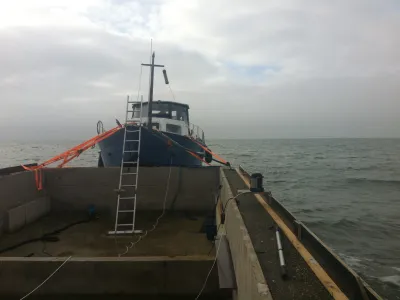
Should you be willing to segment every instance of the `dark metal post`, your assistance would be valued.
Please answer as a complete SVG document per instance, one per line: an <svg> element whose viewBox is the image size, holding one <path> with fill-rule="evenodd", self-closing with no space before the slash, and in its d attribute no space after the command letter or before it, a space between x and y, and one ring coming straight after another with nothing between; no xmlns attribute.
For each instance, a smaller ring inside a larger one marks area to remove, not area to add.
<svg viewBox="0 0 400 300"><path fill-rule="evenodd" d="M152 55L151 70L150 87L148 105L148 129L151 130L152 128L152 106L153 96L154 78L154 65L155 53L154 51Z"/></svg>
<svg viewBox="0 0 400 300"><path fill-rule="evenodd" d="M154 67L164 67L164 65L158 65L154 64L155 56L155 52L153 52L152 55L152 59L151 64L142 64L142 66L149 66L151 67L150 78L150 84L148 102L148 129L151 130L152 128L152 107L153 97L154 77Z"/></svg>

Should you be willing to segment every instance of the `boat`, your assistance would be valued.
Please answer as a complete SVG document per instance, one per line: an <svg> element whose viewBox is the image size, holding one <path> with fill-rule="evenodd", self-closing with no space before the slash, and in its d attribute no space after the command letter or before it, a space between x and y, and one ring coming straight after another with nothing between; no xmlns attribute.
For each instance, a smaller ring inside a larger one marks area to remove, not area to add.
<svg viewBox="0 0 400 300"><path fill-rule="evenodd" d="M142 118L141 125L133 125L128 124L125 128L99 143L100 153L99 166L109 167L114 166L120 166L122 159L124 140L125 133L127 140L139 140L139 131L141 128L140 147L140 165L145 166L163 166L167 165L193 167L197 167L201 166L205 157L205 150L201 147L206 147L203 130L197 126L189 123L189 105L175 102L158 100L152 103L152 114L151 129L147 127L149 117L144 117L140 118L140 113L147 114L149 107L149 103L145 102L142 104L132 104L132 110L138 110L132 115L131 121L139 123ZM133 144L125 144L127 145L124 161L137 161L138 157L138 152L126 152L136 150L137 146ZM191 155L193 151L198 157ZM190 148L190 152L186 151Z"/></svg>
<svg viewBox="0 0 400 300"><path fill-rule="evenodd" d="M106 131L40 164L34 164L0 170L0 299L7 299L134 299L204 299L271 300L275 299L318 300L382 300L379 295L309 229L268 192L264 192L263 177L260 173L249 174L241 167L234 168L206 147L203 132L190 127L187 104L168 101L153 101L152 79L148 102L127 100L126 121L115 128ZM65 164L96 144L100 144L102 167L62 168ZM220 162L226 166L202 166L212 161ZM151 79L154 75L154 52L151 65ZM47 167L57 162L62 163L56 168Z"/></svg>
<svg viewBox="0 0 400 300"><path fill-rule="evenodd" d="M242 167L207 166L195 168L167 166L155 167L140 167L137 204L136 227L142 231L131 235L108 235L107 231L113 227L115 210L116 187L120 178L120 167L43 168L42 189L36 189L34 172L16 168L0 170L0 237L0 299L121 299L157 299L276 300L280 299L313 300L343 299L360 300L383 300L379 295L308 228L269 193L253 188L254 176L248 174Z"/></svg>
<svg viewBox="0 0 400 300"><path fill-rule="evenodd" d="M169 166L198 167L202 166L203 162L210 163L212 158L205 149L207 149L204 132L199 126L190 123L189 118L189 105L172 101L159 100L153 101L154 73L154 67L165 67L161 65L154 64L155 54L153 51L152 60L150 64L141 64L151 68L151 74L149 92L149 100L143 103L143 95L140 101L131 101L128 96L127 101L126 119L122 130L98 143L100 149L98 166L103 167L107 167L120 166L123 160L125 165L129 166L129 162L137 162L142 166ZM164 68L163 73L166 85L169 83L166 71ZM102 123L98 124L98 133L101 133ZM117 125L121 123L117 119Z"/></svg>

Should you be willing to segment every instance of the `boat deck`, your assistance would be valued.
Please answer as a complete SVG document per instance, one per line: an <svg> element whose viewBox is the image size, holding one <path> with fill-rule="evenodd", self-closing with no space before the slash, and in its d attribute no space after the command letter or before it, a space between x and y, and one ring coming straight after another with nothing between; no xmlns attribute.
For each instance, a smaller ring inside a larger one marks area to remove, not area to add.
<svg viewBox="0 0 400 300"><path fill-rule="evenodd" d="M308 266L304 260L289 241L281 234L288 276L287 280L282 278L278 255L274 225L274 221L252 194L248 194L239 197L240 203L238 207L253 244L263 272L273 298L274 299L333 299L329 293ZM229 170L225 169L224 172L234 194L241 189L247 189L247 187L235 170Z"/></svg>
<svg viewBox="0 0 400 300"><path fill-rule="evenodd" d="M45 169L44 191L37 191L32 172L22 172L0 178L0 262L0 297L7 299L18 299L39 285L34 296L43 299L91 297L108 297L114 299L130 297L141 299L160 296L176 299L193 299L202 291L201 299L255 299L260 300L283 299L382 299L351 270L305 226L269 194L254 193L240 196L238 205L232 200L239 190L247 189L249 178L244 171L221 168L144 168L141 172L137 205L136 229L144 230L145 237L126 252L126 247L139 240L140 235L114 236L107 233L113 229L115 217L115 185L119 177L119 168L107 168ZM281 275L274 225L281 227L281 236L288 277L283 279ZM206 229L214 218L218 232L215 244L207 239ZM93 207L98 211L98 218L88 221L87 214L88 209ZM152 230L164 206L168 211L159 221L156 229ZM46 284L40 286L55 270L59 270ZM169 193L165 192L168 183Z"/></svg>
<svg viewBox="0 0 400 300"><path fill-rule="evenodd" d="M113 218L99 216L99 218L86 223L77 224L55 235L59 240L55 242L47 241L36 241L2 253L0 256L17 257L31 256L36 257L46 257L50 256L61 257L69 256L80 257L114 257L124 252L129 244L138 240L139 235L120 236L108 235L108 231L113 229ZM165 256L169 257L182 256L204 256L213 255L213 243L206 239L206 234L202 230L202 226L205 219L205 215L189 215L177 212L173 213L168 212L160 220L156 230L150 232L124 255L128 257L141 256ZM48 233L80 220L85 220L87 216L74 212L64 214L56 214L52 213L15 233L3 235L0 241L0 250L31 239L38 238ZM161 212L142 212L137 213L137 229L147 230L152 229L153 225Z"/></svg>

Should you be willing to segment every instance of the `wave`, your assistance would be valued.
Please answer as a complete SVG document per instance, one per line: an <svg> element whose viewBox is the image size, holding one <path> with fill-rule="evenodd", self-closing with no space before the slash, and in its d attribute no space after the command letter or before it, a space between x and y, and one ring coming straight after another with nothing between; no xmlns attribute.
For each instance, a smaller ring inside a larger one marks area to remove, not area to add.
<svg viewBox="0 0 400 300"><path fill-rule="evenodd" d="M320 208L301 208L297 209L294 209L294 213L308 213L319 212L324 211L324 209ZM311 223L313 222L309 222L307 223ZM316 221L319 222L321 221Z"/></svg>
<svg viewBox="0 0 400 300"><path fill-rule="evenodd" d="M363 267L365 265L361 262L365 261L369 261L368 260L359 258L354 256L348 255L338 252L338 255L351 267L359 269Z"/></svg>
<svg viewBox="0 0 400 300"><path fill-rule="evenodd" d="M389 276L379 277L378 279L382 281L382 282L389 283L396 286L400 287L400 275L393 275Z"/></svg>
<svg viewBox="0 0 400 300"><path fill-rule="evenodd" d="M268 180L268 183L286 183L289 181L285 180Z"/></svg>
<svg viewBox="0 0 400 300"><path fill-rule="evenodd" d="M382 167L376 166L371 166L359 167L349 166L348 165L347 170L362 171L363 171L380 170L381 168Z"/></svg>
<svg viewBox="0 0 400 300"><path fill-rule="evenodd" d="M399 184L400 186L400 179L380 179L362 178L347 178L347 182L350 183L368 183L387 184Z"/></svg>
<svg viewBox="0 0 400 300"><path fill-rule="evenodd" d="M237 154L237 157L252 157L255 155L253 154Z"/></svg>
<svg viewBox="0 0 400 300"><path fill-rule="evenodd" d="M334 221L321 220L315 221L310 221L306 222L305 221L306 225L313 226L317 226L315 227L322 226L333 226L336 228L341 228L339 227L346 228L358 226L361 224L357 221L354 221L346 219L347 218L342 218L342 219Z"/></svg>

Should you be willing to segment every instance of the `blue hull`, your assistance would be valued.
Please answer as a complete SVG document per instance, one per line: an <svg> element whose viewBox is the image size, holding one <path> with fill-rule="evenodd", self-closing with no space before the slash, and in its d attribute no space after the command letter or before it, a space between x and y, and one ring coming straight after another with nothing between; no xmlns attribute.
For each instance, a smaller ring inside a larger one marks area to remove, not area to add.
<svg viewBox="0 0 400 300"><path fill-rule="evenodd" d="M140 166L167 166L171 165L175 166L198 167L202 166L202 161L196 158L180 147L168 142L168 138L164 137L158 133L154 132L150 132L147 128L142 128L141 137L140 162ZM98 166L110 167L121 166L124 133L125 129L121 129L108 138L99 143L101 161ZM163 134L167 136L184 147L196 153L204 153L204 150L197 144L188 138L184 136L163 132ZM124 162L137 161L137 153L125 153ZM134 151L137 150L137 142L126 142L126 150ZM138 132L127 132L127 140L138 140ZM139 130L138 126L126 126L129 131Z"/></svg>

